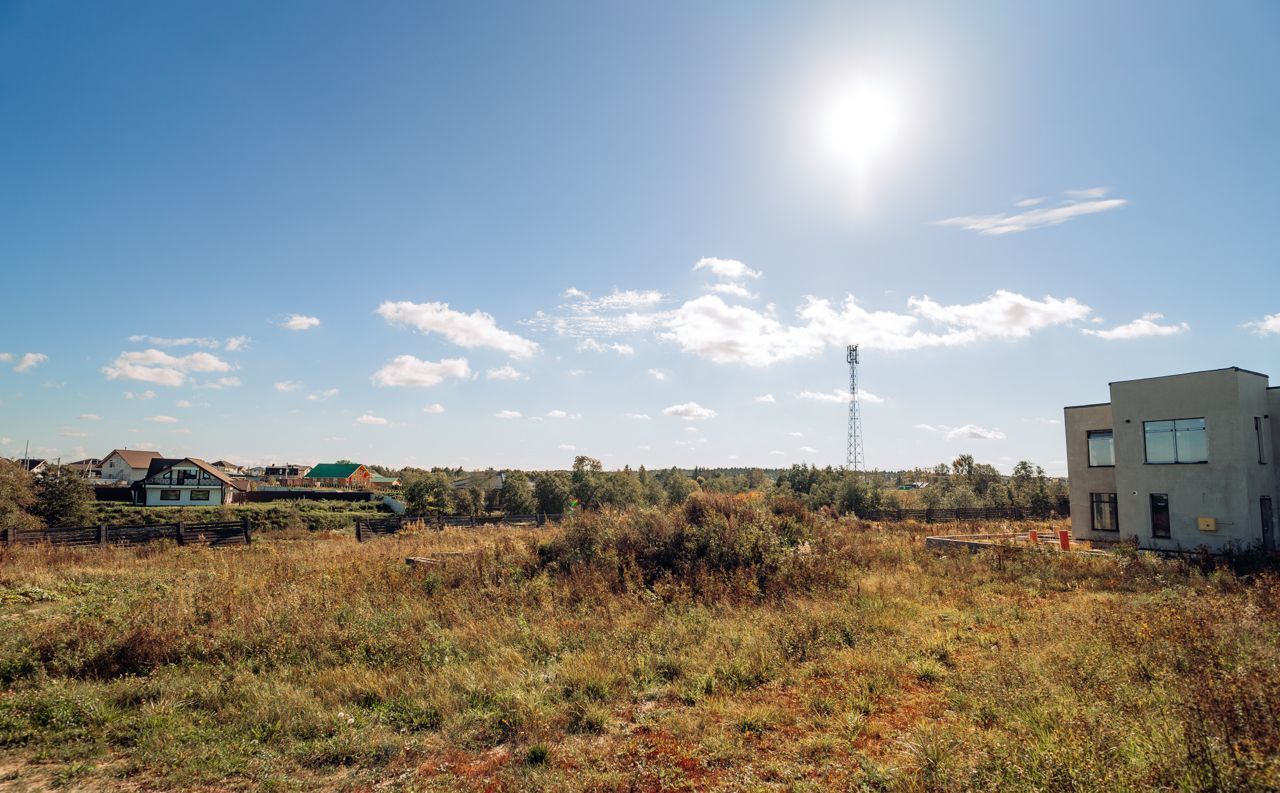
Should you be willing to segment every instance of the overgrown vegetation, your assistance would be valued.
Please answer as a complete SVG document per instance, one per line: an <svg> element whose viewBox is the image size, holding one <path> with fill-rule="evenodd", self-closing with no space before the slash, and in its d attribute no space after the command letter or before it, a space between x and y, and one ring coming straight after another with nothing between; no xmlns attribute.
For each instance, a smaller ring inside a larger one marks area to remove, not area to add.
<svg viewBox="0 0 1280 793"><path fill-rule="evenodd" d="M318 533L301 542L270 542L218 550L160 544L134 549L11 548L0 553L0 740L8 758L6 783L17 787L263 789L520 790L955 790L1276 789L1280 779L1280 579L1128 554L1118 557L1001 551L943 556L923 548L921 526L882 527L816 515L794 499L703 495L680 507L604 510L540 532L502 528L432 531L357 545L348 535ZM405 556L435 556L437 565L405 566Z"/></svg>

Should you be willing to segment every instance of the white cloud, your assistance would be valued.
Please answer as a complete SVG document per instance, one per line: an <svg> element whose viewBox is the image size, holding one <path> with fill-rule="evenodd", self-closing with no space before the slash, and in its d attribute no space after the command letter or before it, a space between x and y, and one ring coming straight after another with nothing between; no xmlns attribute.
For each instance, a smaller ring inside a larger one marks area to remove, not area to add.
<svg viewBox="0 0 1280 793"><path fill-rule="evenodd" d="M849 393L840 389L834 389L826 392L818 392L807 390L799 392L795 395L797 399L829 403L847 403L849 399ZM884 404L885 399L864 389L859 389L858 394L860 403L875 405Z"/></svg>
<svg viewBox="0 0 1280 793"><path fill-rule="evenodd" d="M399 355L373 375L373 382L379 386L406 387L431 387L439 384L448 378L468 379L472 373L466 359L443 359L439 362L425 361L410 355Z"/></svg>
<svg viewBox="0 0 1280 793"><path fill-rule="evenodd" d="M666 371L654 368L650 368L646 372L656 380L661 381L665 381L668 375Z"/></svg>
<svg viewBox="0 0 1280 793"><path fill-rule="evenodd" d="M0 446L5 446L13 444L13 439L8 437L0 437Z"/></svg>
<svg viewBox="0 0 1280 793"><path fill-rule="evenodd" d="M582 376L586 374L588 370L580 369L572 369L567 372L568 376L577 378Z"/></svg>
<svg viewBox="0 0 1280 793"><path fill-rule="evenodd" d="M792 431L787 434L792 437L801 438L803 437L803 433L798 431Z"/></svg>
<svg viewBox="0 0 1280 793"><path fill-rule="evenodd" d="M619 355L626 356L632 355L635 351L631 345L619 343L601 343L593 338L586 338L577 345L578 352L614 352Z"/></svg>
<svg viewBox="0 0 1280 793"><path fill-rule="evenodd" d="M184 399L175 402L176 407L185 409L193 407L191 401Z"/></svg>
<svg viewBox="0 0 1280 793"><path fill-rule="evenodd" d="M282 392L288 392L295 391L303 385L302 381L292 380L287 380L274 383L275 390Z"/></svg>
<svg viewBox="0 0 1280 793"><path fill-rule="evenodd" d="M310 394L305 398L309 401L321 401L329 399L335 396L339 393L339 389L335 388L329 388Z"/></svg>
<svg viewBox="0 0 1280 793"><path fill-rule="evenodd" d="M945 425L915 424L915 428L944 435L947 440L1002 440L1006 438L1006 434L999 429L987 428L973 424L968 424L956 427L950 427Z"/></svg>
<svg viewBox="0 0 1280 793"><path fill-rule="evenodd" d="M83 413L78 416L79 420L92 421L99 421L101 417L99 415L91 413Z"/></svg>
<svg viewBox="0 0 1280 793"><path fill-rule="evenodd" d="M49 357L42 353L38 353L26 352L13 368L13 372L24 373L47 361Z"/></svg>
<svg viewBox="0 0 1280 793"><path fill-rule="evenodd" d="M1265 316L1262 320L1246 323L1245 327L1260 335L1275 334L1280 334L1280 313Z"/></svg>
<svg viewBox="0 0 1280 793"><path fill-rule="evenodd" d="M436 302L426 303L398 302L386 301L379 306L376 312L391 324L410 326L423 333L439 333L454 344L467 348L484 347L496 349L518 359L531 358L539 349L539 344L499 328L491 315L478 311L467 314L450 309L446 303Z"/></svg>
<svg viewBox="0 0 1280 793"><path fill-rule="evenodd" d="M522 417L521 412L505 409L493 414L497 418L507 420L518 419Z"/></svg>
<svg viewBox="0 0 1280 793"><path fill-rule="evenodd" d="M634 420L647 421L651 419L650 415L643 413L624 413L623 416L628 419Z"/></svg>
<svg viewBox="0 0 1280 793"><path fill-rule="evenodd" d="M1021 213L962 216L936 221L937 225L953 226L976 232L983 235L1001 235L1061 224L1077 217L1103 212L1121 207L1129 203L1124 199L1102 199L1107 191L1103 188L1067 191L1068 200L1053 207L1027 209ZM1019 201L1018 208L1025 208L1025 204Z"/></svg>
<svg viewBox="0 0 1280 793"><path fill-rule="evenodd" d="M1127 340L1145 337L1176 335L1189 330L1190 326L1184 322L1171 325L1167 324L1163 325L1157 322L1165 317L1160 313L1148 313L1128 323L1107 330L1085 329L1081 333L1107 340Z"/></svg>
<svg viewBox="0 0 1280 793"><path fill-rule="evenodd" d="M1105 197L1110 189L1106 187L1094 187L1083 189L1073 189L1065 191L1066 196L1073 199L1097 199Z"/></svg>
<svg viewBox="0 0 1280 793"><path fill-rule="evenodd" d="M816 449L810 446L799 446L799 451L806 453L816 453L817 451Z"/></svg>
<svg viewBox="0 0 1280 793"><path fill-rule="evenodd" d="M295 331L304 331L315 327L321 324L320 320L316 317L298 314L295 313L288 316L286 319L279 323L280 327Z"/></svg>
<svg viewBox="0 0 1280 793"><path fill-rule="evenodd" d="M7 363L13 361L13 354L6 352L0 352L0 363Z"/></svg>
<svg viewBox="0 0 1280 793"><path fill-rule="evenodd" d="M729 296L744 299L752 300L757 299L759 295L751 292L745 287L736 283L717 283L708 287L710 291Z"/></svg>
<svg viewBox="0 0 1280 793"><path fill-rule="evenodd" d="M355 420L355 423L366 425L382 426L388 424L388 419L368 413L364 413Z"/></svg>
<svg viewBox="0 0 1280 793"><path fill-rule="evenodd" d="M444 406L439 403L433 403L423 407L423 412L430 414L443 414L445 410Z"/></svg>
<svg viewBox="0 0 1280 793"><path fill-rule="evenodd" d="M213 349L219 347L220 343L217 339L190 337L173 338L167 337L158 337L147 335L134 335L129 337L129 341L137 343L144 343L149 345L166 347L173 346L199 346Z"/></svg>
<svg viewBox="0 0 1280 793"><path fill-rule="evenodd" d="M662 411L663 415L677 417L687 421L700 420L704 420L715 417L717 414L715 410L701 406L696 402L690 401L690 402L669 406Z"/></svg>
<svg viewBox="0 0 1280 793"><path fill-rule="evenodd" d="M229 376L198 384L196 387L214 390L220 390L226 388L238 387L242 384L239 377Z"/></svg>
<svg viewBox="0 0 1280 793"><path fill-rule="evenodd" d="M584 299L589 296L587 292L573 287L569 287L563 293L564 297L572 299Z"/></svg>
<svg viewBox="0 0 1280 793"><path fill-rule="evenodd" d="M767 454L774 456L784 456L785 452L778 450L770 450Z"/></svg>
<svg viewBox="0 0 1280 793"><path fill-rule="evenodd" d="M1042 197L1034 197L1020 200L1015 202L1015 207L1024 208L1035 206L1041 204L1045 199Z"/></svg>
<svg viewBox="0 0 1280 793"><path fill-rule="evenodd" d="M693 267L693 271L708 270L716 277L730 281L737 281L747 278L756 279L762 276L760 272L749 268L740 261L731 259L724 259L712 257L705 257L698 260Z"/></svg>
<svg viewBox="0 0 1280 793"><path fill-rule="evenodd" d="M250 338L246 336L236 336L227 339L225 343L225 350L230 351L239 351L245 349L250 342Z"/></svg>
<svg viewBox="0 0 1280 793"><path fill-rule="evenodd" d="M156 395L154 391L147 390L139 393L128 391L124 392L125 398L129 400L150 400L154 399Z"/></svg>
<svg viewBox="0 0 1280 793"><path fill-rule="evenodd" d="M101 369L108 379L128 379L168 386L179 386L185 383L190 373L210 373L231 371L232 365L212 354L205 352L192 353L185 356L175 356L153 348L147 350L121 353L112 364Z"/></svg>
<svg viewBox="0 0 1280 793"><path fill-rule="evenodd" d="M557 447L561 450L570 451L576 451L576 446L569 444L561 444Z"/></svg>
<svg viewBox="0 0 1280 793"><path fill-rule="evenodd" d="M776 403L776 398L770 393L765 393L754 398L754 401L758 403L772 404Z"/></svg>
<svg viewBox="0 0 1280 793"><path fill-rule="evenodd" d="M525 375L509 365L501 366L503 367L490 369L486 371L486 378L492 380L516 381L526 379Z"/></svg>
<svg viewBox="0 0 1280 793"><path fill-rule="evenodd" d="M545 414L546 418L557 419L581 419L581 413L569 413L563 410L556 409L550 411Z"/></svg>
<svg viewBox="0 0 1280 793"><path fill-rule="evenodd" d="M650 307L660 304L664 298L663 293L657 290L613 290L606 296L591 299L590 295L579 290L570 289L566 291L565 296L575 299L574 308L584 312L596 312L600 311L611 312L624 311Z"/></svg>
<svg viewBox="0 0 1280 793"><path fill-rule="evenodd" d="M177 423L178 419L174 417L165 415L148 416L145 420L157 423L164 423L168 424Z"/></svg>

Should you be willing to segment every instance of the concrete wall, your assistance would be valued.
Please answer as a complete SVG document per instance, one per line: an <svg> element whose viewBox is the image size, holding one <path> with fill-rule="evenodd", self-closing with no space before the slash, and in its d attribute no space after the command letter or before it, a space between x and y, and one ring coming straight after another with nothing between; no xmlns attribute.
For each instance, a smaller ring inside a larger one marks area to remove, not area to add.
<svg viewBox="0 0 1280 793"><path fill-rule="evenodd" d="M1092 531L1092 511L1090 494L1097 492L1117 492L1115 482L1115 467L1090 468L1087 443L1087 431L1112 429L1112 408L1109 404L1065 408L1064 423L1066 438L1072 529L1073 536L1079 539L1120 540L1124 527L1121 523L1122 533Z"/></svg>

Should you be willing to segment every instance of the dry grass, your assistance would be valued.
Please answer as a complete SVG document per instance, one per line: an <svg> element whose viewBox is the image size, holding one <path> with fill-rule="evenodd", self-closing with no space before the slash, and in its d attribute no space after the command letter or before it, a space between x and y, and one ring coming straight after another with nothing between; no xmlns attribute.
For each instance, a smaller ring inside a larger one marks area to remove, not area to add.
<svg viewBox="0 0 1280 793"><path fill-rule="evenodd" d="M944 555L925 550L919 527L869 527L754 505L712 503L691 511L608 514L542 533L500 528L426 533L358 545L348 536L318 534L301 540L261 539L249 548L15 549L0 555L0 735L6 754L0 785L14 788L458 790L1104 790L1127 789L1251 790L1280 787L1280 580L1264 573L1250 578L1147 558L1005 553ZM405 556L435 556L439 566L407 567Z"/></svg>

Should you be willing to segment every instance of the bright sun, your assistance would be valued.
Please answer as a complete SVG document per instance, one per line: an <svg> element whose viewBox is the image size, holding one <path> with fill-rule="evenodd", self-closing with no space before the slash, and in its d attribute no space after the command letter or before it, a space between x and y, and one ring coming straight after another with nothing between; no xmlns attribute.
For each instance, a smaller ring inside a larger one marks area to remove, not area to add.
<svg viewBox="0 0 1280 793"><path fill-rule="evenodd" d="M828 96L819 119L819 142L826 157L837 163L863 169L886 154L898 136L900 129L900 117L898 104L892 92L882 85L866 82L852 84Z"/></svg>

